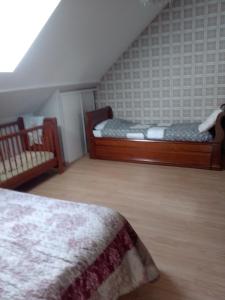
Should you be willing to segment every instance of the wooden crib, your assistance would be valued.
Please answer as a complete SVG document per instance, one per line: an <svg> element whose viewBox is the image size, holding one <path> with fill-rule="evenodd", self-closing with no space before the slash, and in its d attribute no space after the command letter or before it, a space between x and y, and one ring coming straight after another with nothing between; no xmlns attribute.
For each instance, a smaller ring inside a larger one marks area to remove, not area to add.
<svg viewBox="0 0 225 300"><path fill-rule="evenodd" d="M64 166L62 158L57 127L57 122L55 118L48 118L44 119L43 125L27 129L24 126L23 118L18 118L17 121L1 125L0 126L0 188L15 188L33 178L38 176L52 168L56 168L60 173L64 171Z"/></svg>

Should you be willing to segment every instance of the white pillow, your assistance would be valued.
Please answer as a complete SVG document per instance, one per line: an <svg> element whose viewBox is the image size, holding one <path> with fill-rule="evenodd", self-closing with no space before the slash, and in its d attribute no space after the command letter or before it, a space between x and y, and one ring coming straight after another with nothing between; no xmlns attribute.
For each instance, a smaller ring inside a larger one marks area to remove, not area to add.
<svg viewBox="0 0 225 300"><path fill-rule="evenodd" d="M24 125L26 129L32 128L37 126L41 126L43 125L44 117L42 116L25 115L24 115L23 117Z"/></svg>
<svg viewBox="0 0 225 300"><path fill-rule="evenodd" d="M107 124L108 120L106 120L100 123L95 126L95 130L102 130L105 126Z"/></svg>
<svg viewBox="0 0 225 300"><path fill-rule="evenodd" d="M222 111L222 109L218 109L214 111L213 112L204 122L202 122L198 127L198 129L200 133L204 132L210 129L215 125L216 121L216 120L218 116Z"/></svg>

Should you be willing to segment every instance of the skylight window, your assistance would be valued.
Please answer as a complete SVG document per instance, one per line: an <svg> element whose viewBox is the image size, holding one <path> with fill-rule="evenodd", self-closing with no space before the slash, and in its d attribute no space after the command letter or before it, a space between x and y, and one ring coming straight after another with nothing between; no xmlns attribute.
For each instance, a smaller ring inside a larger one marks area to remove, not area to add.
<svg viewBox="0 0 225 300"><path fill-rule="evenodd" d="M58 5L61 0L0 0L0 72L13 72L16 68L42 29Z"/></svg>

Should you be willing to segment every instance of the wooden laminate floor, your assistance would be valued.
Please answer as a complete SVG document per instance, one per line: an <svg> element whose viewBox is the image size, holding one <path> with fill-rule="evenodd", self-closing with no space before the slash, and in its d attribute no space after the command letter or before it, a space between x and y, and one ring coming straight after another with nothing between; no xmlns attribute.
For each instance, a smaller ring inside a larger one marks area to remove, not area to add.
<svg viewBox="0 0 225 300"><path fill-rule="evenodd" d="M34 184L22 188L37 195L43 195L52 197L99 204L114 208L123 214L133 226L151 253L161 272L161 279L157 282L141 288L131 295L122 298L126 300L214 300L225 300L225 172L210 171L170 167L92 160L86 157L74 163L63 175L56 175Z"/></svg>

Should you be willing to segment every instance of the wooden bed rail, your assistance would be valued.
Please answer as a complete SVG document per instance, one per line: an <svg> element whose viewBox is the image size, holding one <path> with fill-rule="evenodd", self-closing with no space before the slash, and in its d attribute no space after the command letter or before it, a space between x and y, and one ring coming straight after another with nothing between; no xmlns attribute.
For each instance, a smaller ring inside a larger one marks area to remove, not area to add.
<svg viewBox="0 0 225 300"><path fill-rule="evenodd" d="M88 127L92 129L93 130L96 125L101 122L105 120L113 118L113 114L112 109L110 106L106 106L106 107L94 111L88 112L86 113L88 125Z"/></svg>
<svg viewBox="0 0 225 300"><path fill-rule="evenodd" d="M108 119L112 119L113 117L113 112L111 107L109 106L104 107L104 108L89 112L86 113L87 121L86 131L87 143L87 148L91 158L92 156L93 158L93 151L92 153L93 146L91 145L93 142L94 137L93 132L94 127L101 122Z"/></svg>
<svg viewBox="0 0 225 300"><path fill-rule="evenodd" d="M14 137L20 135L24 135L30 132L31 132L39 130L43 130L44 128L44 126L40 125L42 126L37 126L32 128L21 130L17 132L11 133L7 133L4 135L0 136L0 141L5 139L8 138Z"/></svg>

